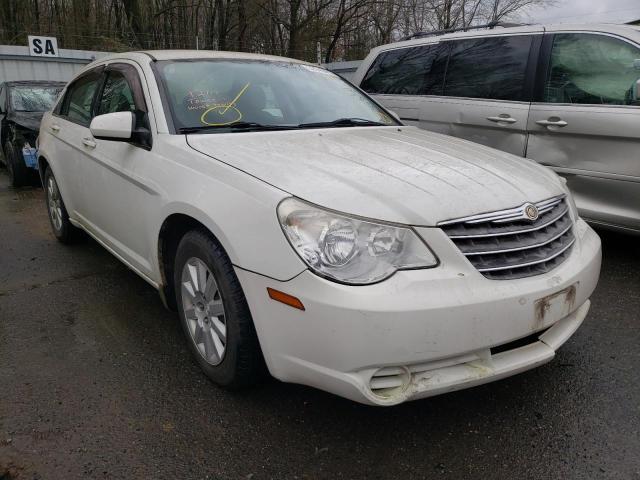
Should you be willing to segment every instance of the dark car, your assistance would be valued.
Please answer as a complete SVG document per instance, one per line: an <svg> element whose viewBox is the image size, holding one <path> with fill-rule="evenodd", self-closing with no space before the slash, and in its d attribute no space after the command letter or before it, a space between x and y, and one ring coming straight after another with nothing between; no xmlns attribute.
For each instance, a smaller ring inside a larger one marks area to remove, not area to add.
<svg viewBox="0 0 640 480"><path fill-rule="evenodd" d="M34 152L43 113L51 109L64 86L65 82L41 81L10 81L0 84L0 143L4 157L4 162L6 166L13 186L21 186L28 183L37 176L37 165L30 165L30 159L36 156L30 152ZM25 148L28 148L26 158L22 153Z"/></svg>

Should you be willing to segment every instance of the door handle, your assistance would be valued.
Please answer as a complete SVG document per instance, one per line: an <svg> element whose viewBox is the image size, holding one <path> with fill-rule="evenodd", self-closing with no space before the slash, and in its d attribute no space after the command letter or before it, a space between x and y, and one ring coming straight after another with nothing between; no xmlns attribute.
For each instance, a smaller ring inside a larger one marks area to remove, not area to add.
<svg viewBox="0 0 640 480"><path fill-rule="evenodd" d="M51 131L56 132L58 132L60 130L60 126L57 124L52 124L50 127Z"/></svg>
<svg viewBox="0 0 640 480"><path fill-rule="evenodd" d="M506 114L502 114L498 116L493 116L487 117L487 120L498 123L501 123L512 124L517 122L517 119L511 117L510 115Z"/></svg>
<svg viewBox="0 0 640 480"><path fill-rule="evenodd" d="M96 147L97 143L89 138L86 137L82 139L82 143L87 147L92 149Z"/></svg>
<svg viewBox="0 0 640 480"><path fill-rule="evenodd" d="M569 124L565 121L559 119L557 120L542 120L536 121L537 124L542 126L549 127L564 127L568 125Z"/></svg>

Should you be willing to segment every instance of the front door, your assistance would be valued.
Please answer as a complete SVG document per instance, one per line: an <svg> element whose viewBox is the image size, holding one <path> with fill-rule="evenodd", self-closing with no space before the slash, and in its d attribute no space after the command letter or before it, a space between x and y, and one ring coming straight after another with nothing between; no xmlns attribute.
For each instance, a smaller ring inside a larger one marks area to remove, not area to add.
<svg viewBox="0 0 640 480"><path fill-rule="evenodd" d="M640 48L625 40L597 33L558 33L545 36L543 52L547 52L548 65L544 70L537 101L532 106L528 124L529 136L527 157L549 166L566 178L582 216L596 223L613 224L640 231L640 105L637 101L636 85L640 76Z"/></svg>
<svg viewBox="0 0 640 480"><path fill-rule="evenodd" d="M150 147L128 142L96 139L89 133L85 143L87 157L80 169L85 180L88 194L84 224L95 235L128 263L141 273L148 275L153 271L150 262L152 241L147 235L159 204L157 196L159 192L150 182L148 173L154 168ZM104 82L95 105L95 116L116 112L131 111L143 125L149 128L147 105L139 75L133 64L117 63L106 66Z"/></svg>

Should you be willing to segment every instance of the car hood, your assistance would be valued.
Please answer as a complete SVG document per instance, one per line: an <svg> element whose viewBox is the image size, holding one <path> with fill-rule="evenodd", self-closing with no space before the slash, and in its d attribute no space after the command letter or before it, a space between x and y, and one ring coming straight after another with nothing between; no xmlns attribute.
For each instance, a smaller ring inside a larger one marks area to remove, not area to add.
<svg viewBox="0 0 640 480"><path fill-rule="evenodd" d="M44 114L44 112L10 112L7 116L7 120L8 120L22 127L35 132L38 133L40 126L40 124Z"/></svg>
<svg viewBox="0 0 640 480"><path fill-rule="evenodd" d="M328 208L360 216L413 225L434 226L440 221L518 206L526 202L536 202L563 193L559 178L547 168L527 160L467 141L410 127L350 127L315 130L295 130L248 133L201 134L187 135L187 142L193 149L239 169L297 197Z"/></svg>

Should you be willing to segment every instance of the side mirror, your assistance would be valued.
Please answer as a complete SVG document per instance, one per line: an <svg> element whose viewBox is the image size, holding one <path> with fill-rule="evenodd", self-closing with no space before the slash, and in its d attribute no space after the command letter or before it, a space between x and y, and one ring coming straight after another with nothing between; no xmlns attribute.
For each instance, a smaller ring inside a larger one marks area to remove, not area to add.
<svg viewBox="0 0 640 480"><path fill-rule="evenodd" d="M113 141L127 142L150 151L152 144L152 136L148 126L148 120L145 112L137 111L135 112L126 111L105 114L94 117L89 127L92 134L96 139Z"/></svg>
<svg viewBox="0 0 640 480"><path fill-rule="evenodd" d="M99 115L93 118L89 127L92 134L96 139L116 141L123 141L127 142L131 141L135 127L135 117L133 112L118 112Z"/></svg>

